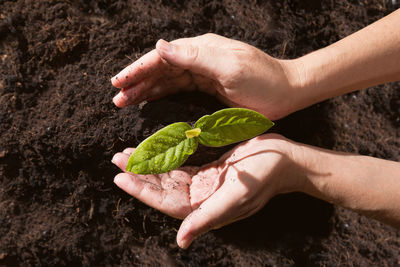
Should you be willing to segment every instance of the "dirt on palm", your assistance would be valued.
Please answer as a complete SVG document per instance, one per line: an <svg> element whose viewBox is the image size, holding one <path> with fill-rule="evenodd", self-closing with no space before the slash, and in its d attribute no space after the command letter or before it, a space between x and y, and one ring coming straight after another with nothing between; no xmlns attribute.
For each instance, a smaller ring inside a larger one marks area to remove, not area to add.
<svg viewBox="0 0 400 267"><path fill-rule="evenodd" d="M108 265L195 266L400 266L400 231L349 211L298 193L276 197L255 216L201 236L187 251L177 248L175 237L180 222L142 204L113 185L113 177L119 171L110 161L113 154L127 147L136 146L140 141L165 125L178 121L191 121L225 107L210 96L198 93L180 94L156 101L122 109L116 108L110 100L118 91L110 85L110 77L125 66L153 48L159 37L168 40L211 32L247 42L276 57L294 58L323 47L344 37L398 8L397 1L326 0L242 1L184 1L180 0L136 1L50 1L19 0L0 2L0 266L42 265L99 266ZM273 130L294 140L335 150L351 152L400 161L400 83L392 83L371 88L332 99L293 114L277 122ZM199 149L187 164L199 165L216 159L228 149L207 149Z"/></svg>

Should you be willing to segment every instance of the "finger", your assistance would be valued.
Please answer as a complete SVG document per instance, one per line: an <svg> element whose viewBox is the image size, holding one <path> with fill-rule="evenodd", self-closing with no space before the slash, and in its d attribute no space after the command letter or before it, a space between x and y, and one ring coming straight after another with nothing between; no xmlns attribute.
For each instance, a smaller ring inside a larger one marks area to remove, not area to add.
<svg viewBox="0 0 400 267"><path fill-rule="evenodd" d="M162 65L162 61L159 55L156 50L152 50L125 68L119 73L112 78L111 77L111 82L114 87L121 88L125 88L137 83L142 80L151 76L156 76L160 74L158 70Z"/></svg>
<svg viewBox="0 0 400 267"><path fill-rule="evenodd" d="M198 74L194 75L192 75L192 79L194 84L196 85L198 90L205 93L216 96L220 101L229 106L234 107L238 107L242 106L232 101L226 97L228 89L223 87L218 81L214 80L202 75Z"/></svg>
<svg viewBox="0 0 400 267"><path fill-rule="evenodd" d="M126 148L122 153L118 153L113 156L112 162L124 172L126 172L126 167L129 160L130 155L134 150L134 148ZM156 175L141 175L139 176L143 181L151 183L155 185L160 185L160 178Z"/></svg>
<svg viewBox="0 0 400 267"><path fill-rule="evenodd" d="M217 190L221 185L223 181L224 177L223 175L219 175L220 171L217 164L209 164L205 166L193 176L191 180L190 193L190 202L193 209L196 209Z"/></svg>
<svg viewBox="0 0 400 267"><path fill-rule="evenodd" d="M202 92L204 92L211 95L216 95L216 94L219 88L221 92L223 88L218 82L217 82L214 80L200 74L193 74L192 77L193 82L197 87L198 90Z"/></svg>
<svg viewBox="0 0 400 267"><path fill-rule="evenodd" d="M207 199L199 208L195 210L188 216L185 219L181 225L177 235L177 242L180 247L186 249L196 237L213 229L218 228L230 222L232 218L237 218L241 211L235 208L239 199L235 197L235 193L231 190L227 190L224 184L223 186Z"/></svg>
<svg viewBox="0 0 400 267"><path fill-rule="evenodd" d="M162 60L163 66L161 69L162 76L169 77L167 78L172 78L177 77L181 75L185 72L185 70L179 67L174 66L170 64L166 61L163 58Z"/></svg>
<svg viewBox="0 0 400 267"><path fill-rule="evenodd" d="M136 148L128 148L124 149L122 153L130 155L131 154L132 154L135 149Z"/></svg>
<svg viewBox="0 0 400 267"><path fill-rule="evenodd" d="M142 93L144 94L143 98L148 101L151 101L162 98L162 97L176 93L180 91L190 91L196 89L192 84L192 80L189 73L185 72L185 73L178 77L171 79L161 79L155 86L151 88L146 92Z"/></svg>
<svg viewBox="0 0 400 267"><path fill-rule="evenodd" d="M126 171L126 167L129 159L129 155L125 153L116 153L113 157L111 161L123 171Z"/></svg>
<svg viewBox="0 0 400 267"><path fill-rule="evenodd" d="M243 105L241 105L237 103L232 101L226 97L220 94L216 94L216 96L220 101L228 106L232 107L236 107L249 108L251 109L251 107L246 107Z"/></svg>
<svg viewBox="0 0 400 267"><path fill-rule="evenodd" d="M136 198L146 204L156 209L160 209L163 200L162 197L162 188L159 186L150 182L148 182L140 178L142 175L129 174L125 173L121 173L116 175L114 179L114 183L120 188L132 196Z"/></svg>
<svg viewBox="0 0 400 267"><path fill-rule="evenodd" d="M120 173L114 178L114 182L123 190L144 203L160 211L173 217L181 219L185 217L191 212L191 208L189 202L187 185L186 187L183 182L180 189L177 184L176 177L168 177L168 179L164 176L169 176L169 174L162 174L158 176L152 175L138 175L134 174ZM146 181L145 178L151 176L154 178L158 178L159 181L168 180L163 182L163 186ZM176 172L171 175L183 175ZM168 187L170 188L166 191L163 187Z"/></svg>
<svg viewBox="0 0 400 267"><path fill-rule="evenodd" d="M182 219L192 212L190 201L189 191L191 176L187 171L181 169L177 169L172 171L158 175L161 182L161 186L164 191L163 198L163 202L160 206L159 210L176 218Z"/></svg>
<svg viewBox="0 0 400 267"><path fill-rule="evenodd" d="M152 89L149 93L145 100L149 102L157 100L166 96L169 95L175 94L175 93L184 91L187 92L193 91L197 88L192 84L188 84L190 85L180 88L176 88L178 87L172 88L167 89L169 90L162 90L162 88L158 86L153 88Z"/></svg>
<svg viewBox="0 0 400 267"><path fill-rule="evenodd" d="M121 108L132 104L137 104L143 101L143 96L146 91L147 90L155 85L159 79L159 77L154 75L150 77L141 81L133 86L123 89L113 98L113 101L116 106Z"/></svg>
<svg viewBox="0 0 400 267"><path fill-rule="evenodd" d="M231 67L231 63L229 60L228 53L225 49L221 49L216 47L210 47L205 45L201 45L198 37L194 38L189 38L172 42L168 42L162 39L157 42L156 49L160 56L169 63L174 66L189 70L195 73L203 75L218 80L221 74L225 72L226 69Z"/></svg>

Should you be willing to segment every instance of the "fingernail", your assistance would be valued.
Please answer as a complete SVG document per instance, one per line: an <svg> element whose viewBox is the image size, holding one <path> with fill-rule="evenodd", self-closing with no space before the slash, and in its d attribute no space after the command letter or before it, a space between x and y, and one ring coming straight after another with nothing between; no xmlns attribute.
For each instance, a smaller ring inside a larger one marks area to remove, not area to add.
<svg viewBox="0 0 400 267"><path fill-rule="evenodd" d="M114 104L118 105L117 106L122 102L127 100L129 98L125 95L127 94L124 94L122 91L120 92L115 96L114 96L113 100Z"/></svg>
<svg viewBox="0 0 400 267"><path fill-rule="evenodd" d="M184 239L185 240L181 240L178 245L183 249L187 249L190 245L191 244L190 240Z"/></svg>
<svg viewBox="0 0 400 267"><path fill-rule="evenodd" d="M116 163L115 159L116 155L114 155L111 161L113 164L117 164Z"/></svg>
<svg viewBox="0 0 400 267"><path fill-rule="evenodd" d="M183 224L179 230L177 237L178 246L182 248L183 249L187 249L191 243L191 239L192 240L189 234L189 227L191 227L187 224Z"/></svg>
<svg viewBox="0 0 400 267"><path fill-rule="evenodd" d="M113 84L119 80L118 75L116 75L110 79L111 83Z"/></svg>
<svg viewBox="0 0 400 267"><path fill-rule="evenodd" d="M160 39L157 44L157 49L158 49L164 53L167 54L172 55L173 53L173 45L170 43L162 39Z"/></svg>
<svg viewBox="0 0 400 267"><path fill-rule="evenodd" d="M117 176L119 175L115 176L113 181L117 186L120 180L119 176Z"/></svg>
<svg viewBox="0 0 400 267"><path fill-rule="evenodd" d="M114 96L112 100L114 104L118 106L118 102L119 94L115 95L117 96Z"/></svg>

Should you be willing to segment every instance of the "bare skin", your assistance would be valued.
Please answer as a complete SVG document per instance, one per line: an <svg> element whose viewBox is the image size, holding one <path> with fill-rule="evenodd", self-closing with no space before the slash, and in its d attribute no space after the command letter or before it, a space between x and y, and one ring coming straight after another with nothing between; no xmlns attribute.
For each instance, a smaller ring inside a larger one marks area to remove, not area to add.
<svg viewBox="0 0 400 267"><path fill-rule="evenodd" d="M123 90L112 100L119 108L145 100L150 101L181 90L200 90L215 96L230 106L247 107L258 111L273 119L281 118L295 111L328 98L382 83L400 80L400 9L384 18L330 46L294 60L278 60L249 45L212 34L168 42L161 40L157 43L156 48L123 70L112 79L112 84ZM266 134L239 145L219 160L201 168L189 167L156 176L144 176L127 173L118 174L114 181L122 189L147 204L173 217L184 219L177 236L178 245L185 249L200 234L254 214L274 195L288 192L299 191L367 215L400 228L400 163L369 157L325 150L297 143L275 134ZM124 172L128 156L134 149L128 149L115 155L112 161Z"/></svg>
<svg viewBox="0 0 400 267"><path fill-rule="evenodd" d="M198 90L217 97L226 104L233 107L247 107L262 113L273 120L281 118L295 110L292 99L286 96L291 95L294 87L290 82L295 79L287 76L291 73L286 68L294 68L269 56L260 50L250 45L213 34L206 34L201 36L176 40L169 43L163 40L157 41L156 48L123 70L111 80L113 85L118 88L123 88L113 100L118 107L122 107L132 104L136 104L145 100L150 101L183 90Z"/></svg>
<svg viewBox="0 0 400 267"><path fill-rule="evenodd" d="M121 173L116 176L114 181L118 186L148 205L176 218L184 219L177 236L178 245L183 248L187 248L196 236L208 231L247 217L253 214L263 207L270 198L279 193L292 192L300 181L294 181L299 168L289 155L290 142L278 134L267 134L255 138L239 145L224 155L217 161L201 167L185 167L160 175L138 175L130 173ZM130 154L135 149L129 148L121 153L117 153L111 161L124 171Z"/></svg>

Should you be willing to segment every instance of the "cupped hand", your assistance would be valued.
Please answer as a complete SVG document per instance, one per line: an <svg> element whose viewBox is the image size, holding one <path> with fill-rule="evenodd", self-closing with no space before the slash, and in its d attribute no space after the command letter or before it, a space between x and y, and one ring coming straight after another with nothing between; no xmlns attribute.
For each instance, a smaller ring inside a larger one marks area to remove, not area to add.
<svg viewBox="0 0 400 267"><path fill-rule="evenodd" d="M155 49L146 54L124 69L110 80L114 87L122 88L120 93L114 97L113 101L119 108L132 104L137 104L143 101L151 101L179 91L199 90L215 96L229 106L250 108L263 114L273 120L278 119L296 110L298 106L295 95L298 82L298 73L295 64L289 60L277 60L258 49L245 43L213 34L207 34L196 37L179 39L171 42L159 40Z"/></svg>
<svg viewBox="0 0 400 267"><path fill-rule="evenodd" d="M146 204L176 218L184 219L178 232L177 239L178 245L183 248L187 248L194 239L201 234L249 216L261 209L270 198L277 194L295 190L298 186L299 182L294 174L298 170L293 166L287 167L294 164L290 156L292 143L281 136L274 134L265 134L239 145L222 156L219 160L201 167L183 167L165 174L155 175L139 175L125 172L118 174L113 181L122 189ZM129 148L120 153L115 154L112 161L124 172L128 159L134 148Z"/></svg>

